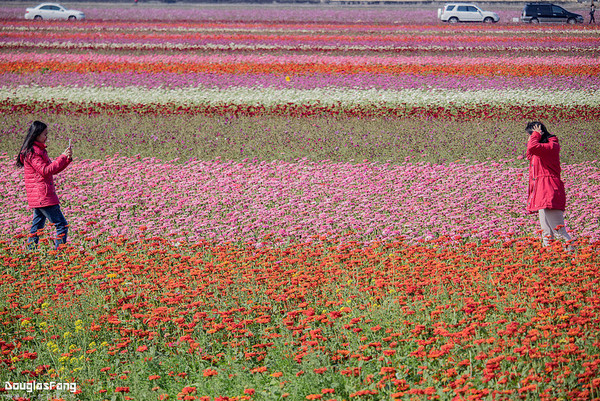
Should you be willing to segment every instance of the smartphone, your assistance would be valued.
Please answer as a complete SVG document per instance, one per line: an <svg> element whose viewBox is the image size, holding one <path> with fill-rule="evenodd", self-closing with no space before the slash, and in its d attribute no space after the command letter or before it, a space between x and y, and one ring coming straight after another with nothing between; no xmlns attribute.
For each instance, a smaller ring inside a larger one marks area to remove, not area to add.
<svg viewBox="0 0 600 401"><path fill-rule="evenodd" d="M71 148L71 139L69 139L69 143L68 147Z"/></svg>

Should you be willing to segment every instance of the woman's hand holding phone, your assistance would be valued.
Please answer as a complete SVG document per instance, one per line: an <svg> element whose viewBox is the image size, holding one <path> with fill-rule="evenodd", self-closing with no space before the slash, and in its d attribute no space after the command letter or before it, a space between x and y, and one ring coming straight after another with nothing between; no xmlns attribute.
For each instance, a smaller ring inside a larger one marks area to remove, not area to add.
<svg viewBox="0 0 600 401"><path fill-rule="evenodd" d="M65 150L63 154L67 156L70 159L72 159L72 152L71 139L69 139L69 144L66 150Z"/></svg>

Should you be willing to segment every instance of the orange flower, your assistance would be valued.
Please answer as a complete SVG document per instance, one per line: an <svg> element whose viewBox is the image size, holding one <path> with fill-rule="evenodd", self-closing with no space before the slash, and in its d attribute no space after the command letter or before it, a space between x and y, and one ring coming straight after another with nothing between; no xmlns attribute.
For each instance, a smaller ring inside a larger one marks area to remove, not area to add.
<svg viewBox="0 0 600 401"><path fill-rule="evenodd" d="M197 390L197 388L196 387L188 386L182 389L181 393L185 395L191 394L195 394Z"/></svg>

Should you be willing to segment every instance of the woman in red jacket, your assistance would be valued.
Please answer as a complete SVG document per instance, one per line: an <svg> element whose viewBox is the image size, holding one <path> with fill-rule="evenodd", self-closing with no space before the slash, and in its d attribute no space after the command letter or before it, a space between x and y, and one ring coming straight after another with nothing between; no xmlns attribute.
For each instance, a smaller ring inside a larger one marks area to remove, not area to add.
<svg viewBox="0 0 600 401"><path fill-rule="evenodd" d="M49 158L46 149L47 131L47 125L39 121L33 121L16 160L17 167L24 167L24 173L25 185L29 207L34 210L33 219L29 240L30 245L37 244L39 239L37 234L39 230L43 229L47 219L55 225L57 234L55 241L55 249L62 243L66 243L67 239L68 225L66 220L61 211L52 176L64 170L72 162L72 150L70 146L53 163Z"/></svg>
<svg viewBox="0 0 600 401"><path fill-rule="evenodd" d="M566 199L564 185L561 179L560 154L560 148L558 140L555 135L550 134L543 124L537 121L528 123L526 130L530 135L527 145L527 158L529 162L529 184L527 210L531 213L538 213L540 223L542 231L542 241L544 246L549 245L550 241L558 237L570 242L571 238L565 229L564 214ZM572 249L569 244L568 249Z"/></svg>

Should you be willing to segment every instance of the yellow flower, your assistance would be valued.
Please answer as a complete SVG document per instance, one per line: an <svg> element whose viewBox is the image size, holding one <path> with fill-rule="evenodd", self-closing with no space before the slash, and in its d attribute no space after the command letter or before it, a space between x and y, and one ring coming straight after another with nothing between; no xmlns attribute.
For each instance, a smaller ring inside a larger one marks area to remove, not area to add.
<svg viewBox="0 0 600 401"><path fill-rule="evenodd" d="M88 346L88 348L91 348L89 349L96 347L96 343L92 341Z"/></svg>
<svg viewBox="0 0 600 401"><path fill-rule="evenodd" d="M42 328L47 326L47 323L45 322L41 322L40 324L39 322L39 327L40 327Z"/></svg>
<svg viewBox="0 0 600 401"><path fill-rule="evenodd" d="M63 338L65 338L65 339L73 335L72 334L71 332L66 332L63 334Z"/></svg>
<svg viewBox="0 0 600 401"><path fill-rule="evenodd" d="M290 82L290 80L291 80L289 76L286 76L285 78L286 82Z"/></svg>
<svg viewBox="0 0 600 401"><path fill-rule="evenodd" d="M21 326L24 327L31 325L31 322L28 320L22 320L21 322Z"/></svg>
<svg viewBox="0 0 600 401"><path fill-rule="evenodd" d="M45 302L43 304L42 302L41 308L43 309L48 308L49 304L50 303Z"/></svg>

